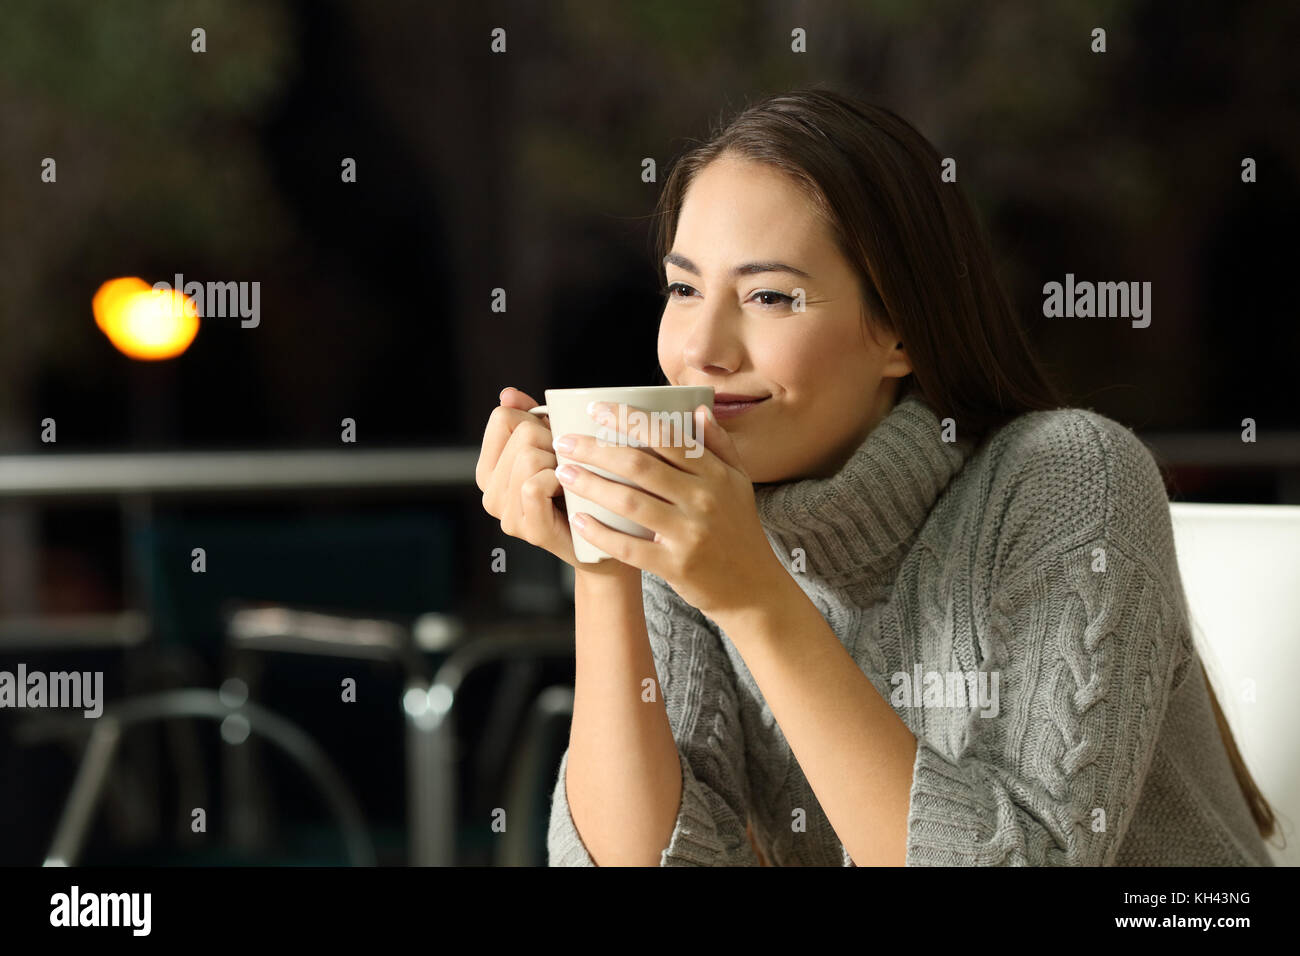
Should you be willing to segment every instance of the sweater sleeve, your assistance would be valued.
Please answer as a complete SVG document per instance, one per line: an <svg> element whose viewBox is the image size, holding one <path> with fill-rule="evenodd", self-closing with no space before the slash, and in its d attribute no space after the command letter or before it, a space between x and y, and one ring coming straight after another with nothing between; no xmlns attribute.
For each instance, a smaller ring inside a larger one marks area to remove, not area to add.
<svg viewBox="0 0 1300 956"><path fill-rule="evenodd" d="M657 675L677 748L682 777L682 796L674 828L660 861L660 866L760 865L746 832L747 819L744 744L732 667L720 643L720 636L699 611L687 604L660 578L643 571L643 607ZM548 859L551 866L595 866L572 820L565 785L568 752L566 748L555 785L548 834Z"/></svg>
<svg viewBox="0 0 1300 956"><path fill-rule="evenodd" d="M973 710L955 760L919 736L908 815L906 865L1111 866L1136 809L1169 699L1188 673L1193 651L1175 555L1166 492L1154 461L1132 432L1107 419L1081 412L1071 433L1051 435L1051 446L1035 448L1002 503L986 626L980 634L980 671L988 671L988 688L996 688L997 709Z"/></svg>

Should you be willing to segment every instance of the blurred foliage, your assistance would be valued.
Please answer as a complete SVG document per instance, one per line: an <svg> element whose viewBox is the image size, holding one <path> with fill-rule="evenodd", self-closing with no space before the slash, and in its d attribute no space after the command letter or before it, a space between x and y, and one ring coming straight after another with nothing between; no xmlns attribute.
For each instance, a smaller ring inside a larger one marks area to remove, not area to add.
<svg viewBox="0 0 1300 956"><path fill-rule="evenodd" d="M1300 6L1291 0L1262 0L1222 6L1142 0L1100 0L1094 3L943 0L710 3L668 0L647 4L590 4L569 0L550 37L529 38L538 51L517 88L513 177L544 187L518 191L538 222L586 224L617 217L633 228L652 210L658 187L639 181L641 157L655 157L661 184L672 159L747 104L771 92L823 83L890 107L918 128L942 155L959 158L959 180L987 226L1010 293L1067 390L1087 402L1101 383L1122 382L1128 393L1108 396L1107 410L1135 421L1173 420L1207 413L1206 382L1228 383L1214 346L1203 257L1225 215L1257 216L1273 197L1293 196L1300 177L1300 82L1290 45L1300 33ZM1043 276L1094 269L1111 276L1155 279L1159 315L1154 329L1119 346L1112 329L1038 322ZM1244 248L1222 282L1264 288L1266 264L1279 247L1259 235L1259 257ZM1270 169L1268 186L1241 191L1240 157L1254 153ZM1176 351L1184 372L1144 395L1154 364ZM807 54L790 52L791 29L806 30ZM1106 52L1092 52L1092 30L1106 30ZM1275 399L1262 390L1242 399L1271 407ZM574 266L591 269L589 245L575 257Z"/></svg>
<svg viewBox="0 0 1300 956"><path fill-rule="evenodd" d="M1169 421L1206 404L1206 382L1229 388L1215 343L1209 287L1267 289L1257 276L1286 246L1236 247L1237 261L1206 271L1207 248L1226 222L1253 223L1271 200L1291 210L1300 157L1294 37L1300 34L1300 4L1278 0L1216 6L1152 0L1041 3L953 0L754 0L457 4L350 0L8 1L0 25L0 181L6 184L0 247L0 426L33 367L92 368L89 291L71 284L173 262L202 262L235 277L296 263L303 312L314 312L310 335L292 317L262 340L268 369L292 351L304 373L336 383L406 334L388 318L359 331L346 289L385 283L389 246L365 261L375 230L393 231L418 263L437 233L455 249L454 301L477 301L476 282L511 280L531 303L547 303L576 274L627 283L661 184L674 157L748 103L772 92L824 83L893 108L959 164L959 180L987 223L1011 293L1031 321L1044 277L1099 268L1113 278L1154 278L1160 314L1149 332L1122 340L1079 325L1032 323L1034 334L1080 388L1101 381L1143 382L1161 357L1179 349L1182 372L1126 409ZM300 167L321 146L359 140L372 146L391 190L335 199L336 174ZM503 361L467 332L460 360L476 370ZM1242 191L1238 164L1247 151L1261 160L1260 186ZM407 302L384 302L385 314L419 314L426 306L414 287ZM510 32L507 56L488 55L488 32L499 25ZM495 215L511 222L482 249L483 221ZM38 181L44 156L60 161L57 188ZM206 27L208 54L190 52L190 29ZM656 159L659 183L641 182L642 158ZM1091 30L1107 30L1106 54L1091 52ZM807 54L789 49L795 27L807 32ZM346 84L351 113L338 115L339 84ZM638 284L654 268L648 256L636 262ZM353 265L326 274L321 261ZM446 204L445 223L425 211Z"/></svg>
<svg viewBox="0 0 1300 956"><path fill-rule="evenodd" d="M519 93L529 104L520 115L537 119L522 126L519 175L551 185L536 197L551 207L596 212L641 204L642 196L613 158L631 148L656 157L662 175L671 156L760 94L825 81L881 96L935 141L1000 132L1023 150L1050 149L1078 126L1080 112L1105 101L1106 75L1137 54L1122 45L1138 5L1130 0L1101 0L1092 4L1025 4L1011 0L974 4L964 0L896 0L871 4L842 0L793 6L778 2L667 0L642 4L595 4L569 0L551 28L556 35L543 53L555 63L539 63L549 82L522 84ZM600 75L604 102L623 100L632 110L607 116L609 136L593 140L583 123L554 123L554 112L591 99L590 76ZM1111 46L1105 70L1090 49L1090 31L1103 25L1121 46ZM806 31L807 55L791 52L791 32L798 26Z"/></svg>
<svg viewBox="0 0 1300 956"><path fill-rule="evenodd" d="M8 0L5 5L5 30L0 33L0 56L6 82L14 92L40 99L67 120L96 118L106 123L150 125L184 123L198 112L233 115L257 115L280 87L293 52L280 4L249 0L182 0L161 4L153 0L116 0L106 3L88 3L83 0ZM220 53L205 60L191 50L191 30L204 27L209 52Z"/></svg>
<svg viewBox="0 0 1300 956"><path fill-rule="evenodd" d="M0 38L0 179L9 185L3 198L10 227L0 233L0 343L0 370L17 376L36 358L74 364L86 341L78 337L53 348L57 325L25 321L57 304L63 291L47 285L69 268L72 257L95 255L105 270L130 269L133 254L144 259L166 249L183 261L204 258L245 266L287 238L280 205L255 142L255 129L295 70L292 24L282 3L265 0L112 0L6 0ZM57 161L57 183L41 183L41 163L46 156ZM207 53L191 52L191 30L205 28ZM0 419L15 397L0 385ZM89 298L84 299L84 315L89 323Z"/></svg>

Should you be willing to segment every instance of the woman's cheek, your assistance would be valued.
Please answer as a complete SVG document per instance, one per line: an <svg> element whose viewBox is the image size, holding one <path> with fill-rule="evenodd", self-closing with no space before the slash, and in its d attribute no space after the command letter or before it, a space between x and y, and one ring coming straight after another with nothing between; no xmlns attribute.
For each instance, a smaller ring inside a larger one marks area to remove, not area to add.
<svg viewBox="0 0 1300 956"><path fill-rule="evenodd" d="M670 382L680 381L680 374L682 370L682 357L683 336L687 327L681 322L665 314L661 319L657 340L657 353L660 366Z"/></svg>
<svg viewBox="0 0 1300 956"><path fill-rule="evenodd" d="M786 337L779 340L754 342L749 351L760 377L764 380L792 392L804 392L818 376L825 376L830 369L826 362L831 361L828 355L820 366L817 360L818 350L808 348L808 343Z"/></svg>
<svg viewBox="0 0 1300 956"><path fill-rule="evenodd" d="M657 348L657 356L660 367L670 383L678 380L679 370L679 363L676 357L680 355L680 349L675 353L670 347L670 340L661 327Z"/></svg>

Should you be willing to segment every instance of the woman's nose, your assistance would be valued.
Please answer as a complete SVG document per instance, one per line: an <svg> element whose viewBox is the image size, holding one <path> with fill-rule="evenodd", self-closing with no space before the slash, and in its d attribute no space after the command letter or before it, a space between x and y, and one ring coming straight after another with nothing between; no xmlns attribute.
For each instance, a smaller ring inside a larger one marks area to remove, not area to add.
<svg viewBox="0 0 1300 956"><path fill-rule="evenodd" d="M692 326L683 350L683 358L686 363L697 370L706 371L724 370L730 372L738 368L743 347L730 322L723 316L704 316Z"/></svg>

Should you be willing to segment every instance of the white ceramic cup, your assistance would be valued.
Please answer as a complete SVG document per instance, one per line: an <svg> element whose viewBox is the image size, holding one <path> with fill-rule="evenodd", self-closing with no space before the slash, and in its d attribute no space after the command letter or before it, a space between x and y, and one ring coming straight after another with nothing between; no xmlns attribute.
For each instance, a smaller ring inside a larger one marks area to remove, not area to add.
<svg viewBox="0 0 1300 956"><path fill-rule="evenodd" d="M638 410L644 412L649 436L659 436L656 444L685 447L687 457L697 457L704 452L702 442L697 434L693 412L701 404L713 409L714 389L710 386L643 386L639 387L603 387L545 390L546 404L530 409L531 414L548 416L554 441L567 434L591 435L611 444L633 442L596 423L587 410L591 402L600 401L611 405L621 426L637 423ZM583 512L620 531L653 540L652 531L574 493L565 486L563 490L568 515ZM596 563L613 557L588 541L571 526L575 557L581 563ZM557 465L572 463L609 479L635 487L636 483L603 469L568 458L557 451Z"/></svg>

